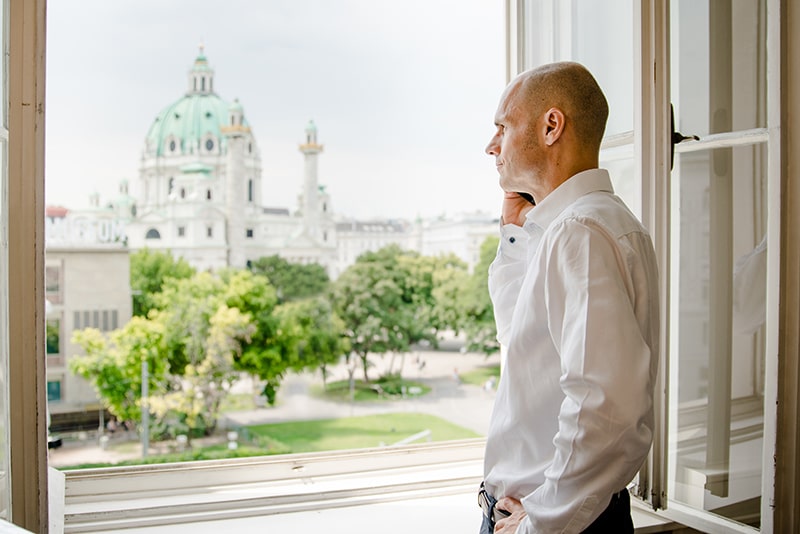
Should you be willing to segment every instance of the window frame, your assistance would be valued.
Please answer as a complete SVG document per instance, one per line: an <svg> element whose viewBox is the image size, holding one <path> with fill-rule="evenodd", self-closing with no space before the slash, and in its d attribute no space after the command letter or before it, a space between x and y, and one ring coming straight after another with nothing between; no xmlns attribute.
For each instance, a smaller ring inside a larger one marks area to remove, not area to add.
<svg viewBox="0 0 800 534"><path fill-rule="evenodd" d="M44 202L44 56L45 0L8 0L4 4L4 35L9 35L9 54L4 56L8 70L9 128L15 135L8 138L7 189L2 214L8 242L8 292L0 307L7 306L8 325L1 326L23 334L7 340L9 371L8 406L16 406L9 418L9 441L16 454L11 460L12 522L31 531L44 531L48 525L44 352L44 244L43 240ZM768 0L768 23L774 30L768 35L769 65L774 77L769 85L768 133L770 145L781 150L769 150L769 206L782 208L768 220L769 241L781 244L770 248L768 255L768 318L767 353L771 355L767 368L766 399L782 401L777 413L773 402L766 402L764 473L774 473L778 464L776 477L762 477L762 531L789 531L800 522L800 512L793 505L798 494L798 450L796 446L798 393L798 314L800 240L796 240L800 218L796 176L789 176L790 163L800 155L793 154L786 136L781 137L781 117L787 129L794 123L789 112L800 108L800 97L791 90L800 70L800 54L790 55L799 46L782 32L800 24L800 8L791 8L789 0ZM667 84L658 74L668 58L665 29L668 21L669 0L647 0L635 3L636 37L643 51L636 57L636 68L653 76L637 76L637 109L643 112L636 122L641 138L634 142L650 147L640 169L649 176L663 176L665 161L664 144L655 141L663 136L667 110L661 105ZM666 196L657 195L669 182L642 181L643 218L654 233L660 263L669 257L668 241L669 227L664 221ZM527 0L506 0L507 66L509 77L525 63L520 36L526 32L522 15ZM664 514L683 523L714 531L725 527L672 504ZM108 473L68 473L67 480L83 478L109 490L120 481ZM658 459L654 463L651 493L658 499L660 494ZM405 460L413 451L400 449L387 453ZM141 472L167 475L167 469L152 467ZM283 467L291 470L296 458L285 457ZM662 291L669 291L669 276L664 276ZM481 444L471 454L482 457ZM656 409L660 420L665 420L666 414ZM766 447L772 447L776 457L768 453ZM777 353L782 360L779 374ZM656 458L664 458L664 447Z"/></svg>
<svg viewBox="0 0 800 534"><path fill-rule="evenodd" d="M8 434L10 447L14 452L10 459L11 505L11 522L33 532L47 531L48 521L46 381L44 311L44 184L45 0L8 0L5 10L8 33L7 71L4 80L8 85L8 130L14 134L9 136L7 165L8 263L8 331L21 333L9 338L9 406L15 407L10 412Z"/></svg>
<svg viewBox="0 0 800 534"><path fill-rule="evenodd" d="M3 165L0 169L0 273L8 273L8 225L9 221L8 210L8 181L7 150L9 138L8 134L7 107L8 83L7 79L8 63L4 60L2 64L2 84L0 88L0 113L2 117L0 124L0 161ZM8 290L9 276L0 276L0 429L5 435L9 430L10 417L9 372L9 351ZM10 519L11 509L10 444L8 439L3 439L0 443L0 519L6 520ZM8 0L2 0L0 16L0 46L3 58L7 58L9 21Z"/></svg>

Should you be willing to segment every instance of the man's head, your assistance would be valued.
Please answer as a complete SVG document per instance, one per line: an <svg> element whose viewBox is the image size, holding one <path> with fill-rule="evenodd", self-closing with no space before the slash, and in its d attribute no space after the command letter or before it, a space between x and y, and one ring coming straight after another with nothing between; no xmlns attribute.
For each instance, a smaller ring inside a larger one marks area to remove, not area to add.
<svg viewBox="0 0 800 534"><path fill-rule="evenodd" d="M506 191L522 191L530 193L539 201L562 182L578 172L597 166L599 149L608 116L608 104L597 82L588 70L578 63L561 62L542 66L521 74L511 82L504 92L495 117L496 132L486 149L487 154L495 156L502 189Z"/></svg>

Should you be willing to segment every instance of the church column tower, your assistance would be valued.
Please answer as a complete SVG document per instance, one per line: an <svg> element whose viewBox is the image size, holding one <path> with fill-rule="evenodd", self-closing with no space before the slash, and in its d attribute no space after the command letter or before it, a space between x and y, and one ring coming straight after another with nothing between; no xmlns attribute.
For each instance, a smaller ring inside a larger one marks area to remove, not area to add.
<svg viewBox="0 0 800 534"><path fill-rule="evenodd" d="M226 165L226 186L225 190L226 206L226 239L228 251L228 266L244 268L247 260L245 251L246 233L245 209L246 201L245 194L247 186L244 163L245 149L250 132L250 128L245 125L242 106L236 99L229 109L229 125L220 128L227 142Z"/></svg>
<svg viewBox="0 0 800 534"><path fill-rule="evenodd" d="M303 204L302 208L304 229L308 235L318 240L321 238L319 196L318 173L318 156L324 147L317 142L317 129L312 119L305 128L306 142L300 145L299 149L304 155L305 162Z"/></svg>

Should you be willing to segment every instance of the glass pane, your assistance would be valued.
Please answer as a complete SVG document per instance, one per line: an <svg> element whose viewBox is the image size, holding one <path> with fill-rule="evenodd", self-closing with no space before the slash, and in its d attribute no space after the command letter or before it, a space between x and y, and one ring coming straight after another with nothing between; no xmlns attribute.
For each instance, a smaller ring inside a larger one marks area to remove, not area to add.
<svg viewBox="0 0 800 534"><path fill-rule="evenodd" d="M606 133L607 136L633 130L633 88L633 6L631 0L611 0L600 2L593 0L578 0L573 2L572 49L571 59L582 63L594 74L604 91L609 102L610 110Z"/></svg>
<svg viewBox="0 0 800 534"><path fill-rule="evenodd" d="M641 219L641 197L639 183L636 178L634 170L634 163L632 147L628 146L604 151L601 152L599 164L601 168L606 168L609 172L613 185L615 194L620 197L634 214Z"/></svg>
<svg viewBox="0 0 800 534"><path fill-rule="evenodd" d="M673 278L670 371L670 499L757 527L760 522L761 466L763 439L766 261L766 144L680 154L673 172Z"/></svg>
<svg viewBox="0 0 800 534"><path fill-rule="evenodd" d="M533 0L526 4L529 30L527 47L531 56L527 66L532 67L553 61L577 61L583 64L594 74L609 100L610 112L606 135L613 135L633 130L633 88L633 5L631 0L608 0L601 2L594 0L575 0L568 2L549 0Z"/></svg>
<svg viewBox="0 0 800 534"><path fill-rule="evenodd" d="M135 198L142 218L133 215L128 226L131 253L144 245L166 251L170 249L183 255L204 271L212 269L216 272L227 261L225 253L207 246L211 239L226 243L225 218L219 208L226 206L226 178L232 178L224 158L206 152L205 127L216 129L223 119L230 126L229 106L222 99L234 98L234 93L226 93L225 86L233 82L213 83L219 94L210 99L225 107L209 108L211 112L193 105L184 112L172 114L182 116L181 121L193 121L196 115L201 141L184 144L184 133L176 131L176 135L164 135L162 140L152 146L166 149L164 159L157 160L155 153L148 155L146 164L139 165L142 147L138 140L154 122L161 109L179 100L187 105L198 100L188 100L181 80L186 80L186 68L192 65L196 53L190 49L183 61L178 59L174 79L180 84L176 90L173 83L157 90L153 101L144 105L129 117L114 119L126 123L134 140L132 145L126 134L112 140L106 135L96 135L96 127L109 118L97 111L106 107L93 100L83 113L77 113L75 103L82 99L75 79L91 79L108 89L104 95L133 88L129 81L130 65L118 71L99 66L95 49L98 35L95 33L91 39L76 39L76 35L86 34L75 29L75 20L85 21L92 28L100 28L110 36L128 27L131 19L180 21L186 27L187 15L199 21L208 17L203 9L153 10L142 4L114 4L115 8L103 9L101 14L92 9L76 12L76 7L56 2L48 4L48 126L47 131L46 198L52 204L46 207L51 228L74 228L70 235L84 228L100 228L95 222L115 220L122 206L126 206L131 197ZM436 157L429 161L444 161L441 152L466 146L479 165L470 164L470 168L481 165L495 174L478 173L475 180L465 179L465 174L449 166L446 172L440 170L427 176L444 176L444 181L438 182L448 194L447 211L472 213L486 205L486 223L481 223L481 232L497 234L496 215L501 196L491 159L482 152L491 134L492 118L504 85L503 73L502 4L478 1L459 3L458 17L454 19L452 2L418 0L396 4L391 17L386 17L385 8L370 8L370 2L348 11L349 8L338 6L311 13L299 7L301 2L264 3L263 20L277 20L273 14L281 14L281 20L302 21L304 30L301 34L286 27L281 27L282 35L291 39L300 34L299 50L310 50L315 62L314 67L299 69L285 95L274 95L269 100L286 104L282 109L287 110L296 105L306 110L308 107L302 92L319 84L309 80L322 76L327 84L324 93L333 98L335 92L330 83L339 84L348 94L352 85L344 71L335 64L336 57L344 61L342 65L368 63L379 66L365 78L360 70L354 80L389 88L387 91L371 91L387 97L386 104L374 104L391 112L381 114L378 131L392 132L387 137L378 133L367 137L383 147L384 140L390 152L374 147L364 150L364 131L377 132L373 103L366 103L360 98L357 108L365 110L365 127L351 127L355 124L352 112L345 118L343 130L320 120L322 142L328 143L325 132L335 130L340 132L338 140L332 139L325 152L341 159L348 169L354 168L345 161L355 154L362 161L364 153L374 154L381 167L398 168L390 163L400 153L404 166L416 149L398 151L395 137L402 128L411 125L417 133L413 114L427 109L429 102L436 102L436 122L447 124L447 129L471 137L477 135L474 141L436 135ZM249 207L241 205L243 224L235 234L238 242L249 233L246 231L251 228L257 242L248 244L248 259L255 263L262 256L269 256L280 251L291 258L294 265L307 265L316 261L331 263L332 254L339 247L343 250L352 242L359 252L375 251L398 240L415 247L417 242L422 243L415 225L413 235L407 238L405 226L382 223L407 217L411 223L427 216L419 200L431 195L414 194L413 202L404 202L383 188L381 198L393 197L386 209L370 206L367 223L378 217L379 223L362 227L359 222L356 238L348 242L349 233L344 238L333 224L314 234L316 240L324 242L329 237L325 247L311 246L296 238L302 219L294 216L297 189L304 186L302 166L295 172L295 162L303 162L298 152L294 133L280 133L283 126L276 129L278 137L265 132L269 122L258 121L255 103L247 105L255 136L241 151L250 155L242 161L236 180L244 186L229 200L241 203L248 199L255 205ZM430 393L433 395L449 395L448 391L487 410L485 417L476 415L472 408L453 412L459 426L467 425L463 434L452 434L453 437L478 436L488 424L492 393L484 389L500 368L483 356L461 353L451 347L463 344L460 338L450 341L450 331L443 350L428 350L430 345L425 345L423 351L415 347L382 356L374 353L383 348L378 346L363 362L354 355L345 363L325 363L321 371L294 376L287 371L287 379L278 389L278 407L289 409L303 418L328 418L332 416L317 408L315 398L323 395L325 386L333 385L331 394L325 396L325 403L338 409L343 404L331 399L337 392L336 383L349 379L349 363L356 372L355 379L362 379L362 365L368 369L369 384L366 384L365 402L371 404L373 400L396 398L408 401L402 409L417 414L418 406L413 396ZM132 324L129 306L115 305L117 296L127 291L130 303L130 262L116 270L102 258L115 254L110 243L104 243L103 247L85 243L73 247L70 243L58 243L56 247L53 239L48 242L46 253L52 262L62 258L60 278L52 271L48 288L62 303L54 305L56 312L61 313L61 351L64 364L57 366L58 359L53 356L48 363L51 366L49 378L63 372L60 406L50 406L56 429L67 411L95 416L98 412L84 406L100 402L96 397L84 403L84 392L95 395L83 378L70 373L69 360L83 354L83 346L72 341L75 330L89 327L108 329L124 328ZM477 260L483 237L471 230L472 220L465 221L469 226L453 220L463 230L455 233L442 226L435 239L460 253L458 247ZM71 138L93 139L79 144L96 146L104 162L93 170L84 168L75 179L68 179L74 158L67 146ZM263 391L271 392L261 378L242 380L231 396L233 410L266 402ZM335 205L337 218L341 214L349 220L361 221L359 213L346 206L355 197L341 190L338 192L318 189L322 213L334 217L332 208ZM167 407L156 415L154 412L149 422L154 423L152 444L172 439L172 435L188 431L180 418L167 412ZM291 163L285 172L275 168L262 170L257 142L272 142L271 139L280 139L285 148L263 148L267 153L287 153ZM180 170L183 164L176 161L186 156L177 154L192 147L196 157L213 169L208 178L197 182ZM425 167L414 164L413 172L403 173L401 191L428 191L434 182L426 178L420 182L422 188L408 182L414 176L423 176ZM280 357L275 347L266 346L267 343L275 343L264 334L257 342L266 345L257 357L263 361L262 369L255 369L264 375L271 364L274 368L283 363L269 361L273 355ZM280 44L277 49L274 40L264 40L259 49L277 59L276 72L283 70L282 64L307 64L274 55L284 46ZM226 64L210 42L208 50L208 67L221 69L217 72L220 78L230 79L223 72L234 64ZM167 207L169 224L142 226L152 209L146 206ZM418 434L430 425L423 422L421 428L410 431L389 426L392 436L384 439L386 443L396 443ZM327 349L324 342L298 340L297 352L307 357L313 349L322 354ZM225 27L236 27L238 35L264 35L263 23L242 28L239 19ZM164 40L154 47L160 50L172 50L180 47L181 36L163 34ZM132 176L129 198L127 190L108 191L114 188L115 177ZM174 366L169 379L160 381L160 391L171 389L171 376L185 373L185 366ZM135 71L152 74L167 63L145 62ZM476 126L461 124L466 116L465 111L478 109ZM451 72L467 74L468 83L447 83ZM408 15L413 23L414 36L398 29L410 26L401 23L398 17ZM440 380L444 385L434 389L405 383ZM404 383L372 383L402 372ZM80 207L93 190L92 180L99 180L90 209ZM227 142L215 134L214 151L228 150ZM476 201L457 202L452 195L467 191ZM77 133L71 125L78 114L86 119L80 123L88 126ZM347 447L379 445L379 440L365 437L363 443L346 444ZM291 204L283 215L282 191L288 191ZM402 64L385 70L379 64L398 63L383 59L399 57ZM487 373L485 377L464 376L471 367ZM444 205L438 201L433 204L437 224ZM334 111L345 109L339 96L332 99ZM486 96L476 97L470 94L476 87L485 87ZM324 38L320 45L312 44L309 48L308 35ZM141 420L141 411L127 410L125 416ZM51 466L65 449L51 451ZM336 260L330 272L341 271L346 267ZM181 381L180 392L186 394L191 389L186 381ZM138 43L125 49L138 58ZM210 431L213 425L200 427L201 421L191 430ZM193 202L209 207L199 211L189 207ZM195 345L206 345L205 329ZM491 49L489 61L479 61L485 51ZM155 384L158 369L148 369ZM327 445L320 439L320 446L341 447L340 442ZM426 134L424 143L426 152L432 145ZM368 20L373 11L377 16L375 26ZM419 61L411 53L420 48L422 53ZM129 160L134 163L131 172L124 171ZM467 16L473 8L481 12L478 16ZM422 99L410 98L420 88ZM297 127L298 134L302 132L307 117ZM186 202L180 203L181 191L185 188ZM324 167L327 156L320 155L320 167ZM428 325L409 324L417 331ZM138 334L140 329L129 328L132 332L128 337ZM481 187L491 194L475 193ZM170 150L171 138L175 141L175 151ZM167 192L176 198L167 203ZM481 292L486 283L474 285ZM461 87L454 98L453 86ZM418 17L422 7L427 17ZM452 19L453 24L442 24L441 21ZM470 379L481 382L475 388ZM155 397L155 385L148 392ZM398 116L397 124L388 115ZM445 17L435 15L440 8ZM334 72L334 82L326 72ZM355 151L347 149L354 141ZM353 176L355 186L362 182ZM475 425L479 431L472 431L469 425ZM464 161L463 158L446 158L450 160ZM354 23L358 23L359 31L354 31ZM394 336L402 340L410 335ZM127 355L124 346L118 352ZM145 123L140 116L148 113ZM408 139L420 140L419 134ZM429 121L431 112L423 113ZM205 353L192 350L199 357ZM398 81L394 81L395 74L400 73ZM181 247L175 246L180 236ZM187 332L184 338L193 341ZM272 205L271 211L261 210ZM433 439L439 439L434 429ZM213 437L225 437L218 432ZM448 118L452 110L455 118ZM162 165L171 157L169 165ZM324 168L319 177L324 179ZM135 396L141 396L141 387ZM453 290L454 297L461 293ZM173 329L184 335L180 328ZM162 430L167 424L169 432ZM206 312L201 308L197 315ZM484 366L493 364L487 371ZM210 200L204 198L211 192ZM267 304L267 298L259 306ZM201 325L206 329L208 321Z"/></svg>
<svg viewBox="0 0 800 534"><path fill-rule="evenodd" d="M676 112L676 128L685 134L704 135L766 126L766 79L765 0L739 0L710 2L706 0L678 0L671 3L672 97Z"/></svg>
<svg viewBox="0 0 800 534"><path fill-rule="evenodd" d="M46 321L46 354L49 356L61 354L61 323L60 318L48 318Z"/></svg>

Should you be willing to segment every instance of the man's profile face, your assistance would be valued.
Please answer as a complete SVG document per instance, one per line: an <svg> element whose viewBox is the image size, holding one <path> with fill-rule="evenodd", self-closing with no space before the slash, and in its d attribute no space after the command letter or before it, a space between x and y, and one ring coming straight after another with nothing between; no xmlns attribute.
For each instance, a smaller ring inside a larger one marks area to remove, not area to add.
<svg viewBox="0 0 800 534"><path fill-rule="evenodd" d="M486 148L486 153L494 157L499 176L500 187L505 191L531 193L541 161L541 144L536 135L536 121L531 111L526 108L520 94L520 84L516 81L511 84L502 97L495 116L496 131Z"/></svg>

